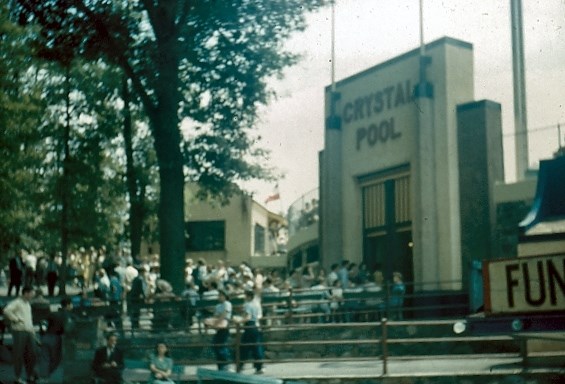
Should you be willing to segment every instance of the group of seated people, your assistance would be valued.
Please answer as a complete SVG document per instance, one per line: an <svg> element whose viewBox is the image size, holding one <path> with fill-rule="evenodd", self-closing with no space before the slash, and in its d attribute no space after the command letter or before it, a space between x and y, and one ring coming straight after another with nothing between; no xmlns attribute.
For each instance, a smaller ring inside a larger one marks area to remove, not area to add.
<svg viewBox="0 0 565 384"><path fill-rule="evenodd" d="M123 372L125 366L124 359L124 353L117 345L118 338L116 334L111 333L106 336L106 344L96 350L92 364L95 380L104 384L121 384ZM165 342L161 341L156 344L154 351L151 353L147 368L150 370L150 375L149 384L175 384L171 378L173 367L173 361L169 354L168 347Z"/></svg>

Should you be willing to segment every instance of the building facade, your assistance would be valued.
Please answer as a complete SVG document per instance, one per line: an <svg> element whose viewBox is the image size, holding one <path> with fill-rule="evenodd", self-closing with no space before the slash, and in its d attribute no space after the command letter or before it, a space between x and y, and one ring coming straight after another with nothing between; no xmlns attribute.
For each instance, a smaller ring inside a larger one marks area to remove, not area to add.
<svg viewBox="0 0 565 384"><path fill-rule="evenodd" d="M475 214L467 204L462 207L461 202L473 197L469 189L475 181L485 182L481 202L492 202L494 182L503 180L500 104L490 102L474 102L473 49L470 43L446 37L404 54L340 81L326 89L326 120L324 149L320 154L320 220L319 231L321 262L325 268L344 259L365 264L371 270L380 269L388 279L394 271L402 272L406 281L422 284L423 289L461 289L466 261L462 254L462 235ZM496 211L495 206L487 206L479 222L494 227ZM468 161L477 166L470 177L460 179L460 172L469 172ZM464 156L458 154L462 145Z"/></svg>
<svg viewBox="0 0 565 384"><path fill-rule="evenodd" d="M194 186L185 188L185 195L187 211L185 215L186 257L195 260L203 258L209 265L221 260L233 266L246 262L253 267L272 268L286 268L286 220L281 215L271 212L248 195L243 192L232 197L227 205L223 205L215 201L200 201L195 197Z"/></svg>

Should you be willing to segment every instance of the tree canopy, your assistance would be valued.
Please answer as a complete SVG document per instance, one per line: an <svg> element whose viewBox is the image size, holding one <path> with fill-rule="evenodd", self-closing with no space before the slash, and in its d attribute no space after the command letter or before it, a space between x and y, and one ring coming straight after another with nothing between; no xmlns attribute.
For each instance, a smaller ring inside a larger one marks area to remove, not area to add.
<svg viewBox="0 0 565 384"><path fill-rule="evenodd" d="M305 29L305 15L329 2L325 0L234 0L230 1L212 0L185 1L181 0L47 0L39 2L31 0L17 0L18 5L14 11L21 25L39 25L40 33L36 42L39 55L65 63L77 57L87 60L103 59L111 65L117 65L124 71L147 116L159 168L159 223L162 275L178 290L183 286L183 277L177 266L184 262L184 209L183 192L185 177L198 183L204 196L208 195L230 197L239 181L260 177L269 177L269 170L255 158L263 152L255 146L255 137L252 129L256 121L259 105L268 103L273 94L267 83L271 78L282 76L283 69L297 62L298 56L284 50L283 43L293 32Z"/></svg>

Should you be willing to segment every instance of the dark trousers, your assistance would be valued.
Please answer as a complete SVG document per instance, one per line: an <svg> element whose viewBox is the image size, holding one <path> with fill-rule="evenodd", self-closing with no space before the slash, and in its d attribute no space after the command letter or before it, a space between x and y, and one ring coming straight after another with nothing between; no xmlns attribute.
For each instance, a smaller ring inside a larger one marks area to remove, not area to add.
<svg viewBox="0 0 565 384"><path fill-rule="evenodd" d="M51 333L47 333L42 336L42 357L47 358L48 362L48 373L51 374L58 367L62 360L62 335L58 334Z"/></svg>
<svg viewBox="0 0 565 384"><path fill-rule="evenodd" d="M130 317L131 325L132 329L138 329L140 325L140 321L141 305L144 301L136 300L129 300L127 303L127 312Z"/></svg>
<svg viewBox="0 0 565 384"><path fill-rule="evenodd" d="M32 332L22 331L12 331L13 339L13 355L14 371L17 378L21 378L22 369L25 365L26 374L28 379L36 377L35 367L36 363L36 341L35 336Z"/></svg>
<svg viewBox="0 0 565 384"><path fill-rule="evenodd" d="M213 347L217 362L218 369L222 370L226 369L229 363L230 359L230 352L228 347L229 329L225 328L226 329L217 329L215 334L213 338Z"/></svg>
<svg viewBox="0 0 565 384"><path fill-rule="evenodd" d="M256 370L261 370L263 365L262 361L264 358L264 350L262 344L262 336L255 322L245 322L245 328L242 336L240 350L241 366L246 361L253 360L253 365Z"/></svg>
<svg viewBox="0 0 565 384"><path fill-rule="evenodd" d="M56 284L58 279L58 275L57 274L52 272L48 272L47 277L48 295L51 297L55 296L54 295Z"/></svg>
<svg viewBox="0 0 565 384"><path fill-rule="evenodd" d="M108 312L105 316L106 321L108 326L114 326L119 333L123 335L122 311L122 303L119 301L109 301L109 308ZM138 313L136 327L139 327L139 315Z"/></svg>
<svg viewBox="0 0 565 384"><path fill-rule="evenodd" d="M15 296L18 296L20 291L21 285L21 281L17 281L10 279L9 285L7 293L8 296L11 296L12 289L14 288L15 290Z"/></svg>

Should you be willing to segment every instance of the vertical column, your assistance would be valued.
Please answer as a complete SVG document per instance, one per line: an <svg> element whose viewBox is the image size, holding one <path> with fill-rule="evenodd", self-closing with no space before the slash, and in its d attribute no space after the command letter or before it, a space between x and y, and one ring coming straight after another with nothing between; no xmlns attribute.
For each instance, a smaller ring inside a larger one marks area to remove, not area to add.
<svg viewBox="0 0 565 384"><path fill-rule="evenodd" d="M426 68L431 59L423 53L420 57L420 81L415 90L415 98L418 105L419 114L416 144L415 169L413 174L416 193L414 219L414 247L415 265L419 270L415 271L415 275L420 281L427 282L437 281L439 277L438 232L437 200L436 185L435 143L434 126L435 121L434 112L433 85L426 78ZM435 288L430 285L426 285L427 290Z"/></svg>
<svg viewBox="0 0 565 384"><path fill-rule="evenodd" d="M517 180L524 180L528 166L528 148L527 125L526 98L525 72L522 15L522 7L521 0L511 0L512 49L513 75L514 102L515 139L516 161L516 174Z"/></svg>
<svg viewBox="0 0 565 384"><path fill-rule="evenodd" d="M343 180L342 173L342 141L341 118L337 113L337 105L341 95L333 90L327 93L326 103L329 107L329 112L325 124L325 139L324 150L320 157L320 224L319 228L320 250L322 263L327 269L331 264L339 262L344 258L343 251L343 208L342 184Z"/></svg>

